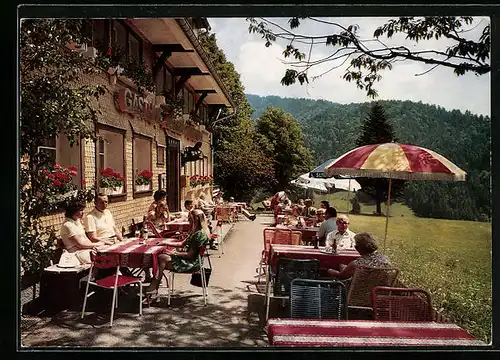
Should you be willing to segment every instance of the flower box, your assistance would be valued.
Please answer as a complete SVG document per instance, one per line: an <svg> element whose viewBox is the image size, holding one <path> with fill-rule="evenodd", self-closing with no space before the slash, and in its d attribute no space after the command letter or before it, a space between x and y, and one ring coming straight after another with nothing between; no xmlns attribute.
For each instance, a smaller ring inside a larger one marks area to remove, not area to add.
<svg viewBox="0 0 500 360"><path fill-rule="evenodd" d="M112 188L113 187L102 188L102 191L107 195L119 195L123 193L123 186L118 186L120 187L116 187Z"/></svg>
<svg viewBox="0 0 500 360"><path fill-rule="evenodd" d="M149 191L150 189L150 185L148 184L144 184L146 185L136 185L136 192L140 192Z"/></svg>

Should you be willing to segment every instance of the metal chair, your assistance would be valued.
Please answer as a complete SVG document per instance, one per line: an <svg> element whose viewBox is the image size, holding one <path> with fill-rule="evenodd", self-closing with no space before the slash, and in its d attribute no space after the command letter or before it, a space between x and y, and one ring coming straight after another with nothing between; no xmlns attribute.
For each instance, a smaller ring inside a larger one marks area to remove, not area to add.
<svg viewBox="0 0 500 360"><path fill-rule="evenodd" d="M298 278L303 279L316 279L319 273L320 263L318 259L292 259L279 257L275 274L268 272L268 278L266 282L266 315L265 320L267 321L269 314L270 298L280 298L284 300L289 298L292 279L293 280ZM272 286L272 296L271 293L271 288Z"/></svg>
<svg viewBox="0 0 500 360"><path fill-rule="evenodd" d="M296 244L300 244L301 234L299 240L296 233L297 232L292 232L292 230L284 228L285 229L277 228L264 228L263 232L264 242L264 247L259 265L257 269L258 275L258 283L260 283L261 276L265 270L268 264L271 244L290 244L288 245ZM297 243L297 239L299 242Z"/></svg>
<svg viewBox="0 0 500 360"><path fill-rule="evenodd" d="M220 206L215 208L215 214L216 220L231 223L233 222L233 216L232 209L229 207L224 207Z"/></svg>
<svg viewBox="0 0 500 360"><path fill-rule="evenodd" d="M375 320L410 321L433 321L431 297L429 293L423 289L409 288L401 288L377 286L372 291L372 298L373 316Z"/></svg>
<svg viewBox="0 0 500 360"><path fill-rule="evenodd" d="M203 291L204 304L206 307L207 303L207 279L205 278L204 263L203 258L207 257L209 265L211 270L212 269L210 260L209 255L206 251L206 245L203 245L198 248L198 262L199 266L195 267L193 270L186 272L177 272L170 270L170 280L169 282L170 286L170 290L168 293L168 305L170 306L171 295L173 295L174 287L174 274L191 274L199 272L201 273L202 293Z"/></svg>
<svg viewBox="0 0 500 360"><path fill-rule="evenodd" d="M400 270L393 268L382 268L363 266L358 266L355 271L350 284L349 287L347 298L348 309L372 310L372 302L371 295L374 288L378 286L392 286L397 278Z"/></svg>
<svg viewBox="0 0 500 360"><path fill-rule="evenodd" d="M346 287L341 281L333 281L302 279L295 279L291 282L290 301L290 314L291 318L315 319L346 319L347 313Z"/></svg>
<svg viewBox="0 0 500 360"><path fill-rule="evenodd" d="M120 265L118 256L103 256L91 254L91 258L92 262L89 275L87 279L87 283L81 316L82 320L85 315L85 311L87 300L87 298L94 294L94 292L88 294L89 286L91 285L113 290L113 295L111 307L111 312L110 327L112 327L114 314L114 309L118 307L118 295L117 288L135 283L139 284L140 301L139 302L139 315L142 315L142 279L135 277L119 275L119 269ZM98 280L94 280L95 276L95 269L105 269L112 268L116 266L116 273Z"/></svg>

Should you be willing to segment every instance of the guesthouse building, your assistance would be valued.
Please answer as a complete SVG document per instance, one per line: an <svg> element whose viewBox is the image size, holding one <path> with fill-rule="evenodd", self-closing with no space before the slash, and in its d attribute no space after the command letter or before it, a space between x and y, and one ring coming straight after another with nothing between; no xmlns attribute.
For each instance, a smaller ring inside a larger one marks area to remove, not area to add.
<svg viewBox="0 0 500 360"><path fill-rule="evenodd" d="M143 18L139 19L97 19L88 21L88 31L92 41L77 50L93 60L105 55L110 56L117 51L123 51L127 60L140 65L145 69L124 69L119 66L112 67L100 74L85 77L82 82L105 85L108 91L96 101L96 106L100 111L99 120L92 125L99 141L83 140L72 148L64 135L49 140L38 150L50 153L54 162L64 167L73 166L77 168L77 175L74 180L78 187L95 185L99 192L109 193L110 207L118 227L128 233L133 221L140 222L145 214L156 190L165 189L168 194L168 204L171 212L182 211L181 205L185 199L194 199L203 193L210 196L212 190L213 166L212 135L208 123L218 117L222 109L228 109L230 113L236 113L235 105L199 42L199 34L209 29L209 22L204 18ZM155 91L141 91L133 78L134 70L138 75L150 73L155 86ZM102 178L110 173L119 173L123 180L120 186L106 188ZM65 218L63 212L44 217L44 225L59 227ZM197 143L201 145L199 155L195 160L184 162L183 154ZM193 175L203 178L203 183L196 185L189 180ZM151 178L148 184L138 180L141 174Z"/></svg>

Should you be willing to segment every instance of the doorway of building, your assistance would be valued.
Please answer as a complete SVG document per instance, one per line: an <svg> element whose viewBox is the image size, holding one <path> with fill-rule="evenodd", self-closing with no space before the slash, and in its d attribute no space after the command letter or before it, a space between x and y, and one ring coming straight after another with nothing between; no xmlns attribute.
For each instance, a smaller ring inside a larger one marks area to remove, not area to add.
<svg viewBox="0 0 500 360"><path fill-rule="evenodd" d="M168 195L167 199L169 210L175 212L180 211L180 190L179 186L180 170L180 141L176 139L167 136L167 149L166 153L167 171L167 189Z"/></svg>

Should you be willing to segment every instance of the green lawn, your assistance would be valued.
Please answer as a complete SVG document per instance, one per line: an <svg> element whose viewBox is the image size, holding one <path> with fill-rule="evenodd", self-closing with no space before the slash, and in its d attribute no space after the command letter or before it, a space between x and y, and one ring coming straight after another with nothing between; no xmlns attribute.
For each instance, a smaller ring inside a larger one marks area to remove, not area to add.
<svg viewBox="0 0 500 360"><path fill-rule="evenodd" d="M404 217L390 217L386 247L386 252L393 264L401 270L400 279L406 286L423 288L431 293L434 307L442 311L445 316L466 329L479 339L489 342L491 338L492 291L491 284L492 277L491 254L491 224L476 222ZM380 251L383 251L383 241L385 226L385 218L365 215L350 215L351 230L355 232L366 231L372 233L379 242Z"/></svg>
<svg viewBox="0 0 500 360"><path fill-rule="evenodd" d="M492 278L491 251L492 234L491 223L420 218L416 217L410 209L402 204L395 203L391 205L386 251L391 261L400 271L400 279L406 286L422 288L431 293L434 307L442 311L444 315L467 330L477 338L489 343L491 339L492 291L491 282ZM350 229L355 232L371 232L379 242L380 251L383 251L383 240L385 228L385 217L372 216L376 206L361 204L361 215L350 215ZM313 199L317 208L321 200L328 200L340 213L347 212L347 192L339 192L332 194L318 195ZM385 213L385 204L381 210Z"/></svg>

